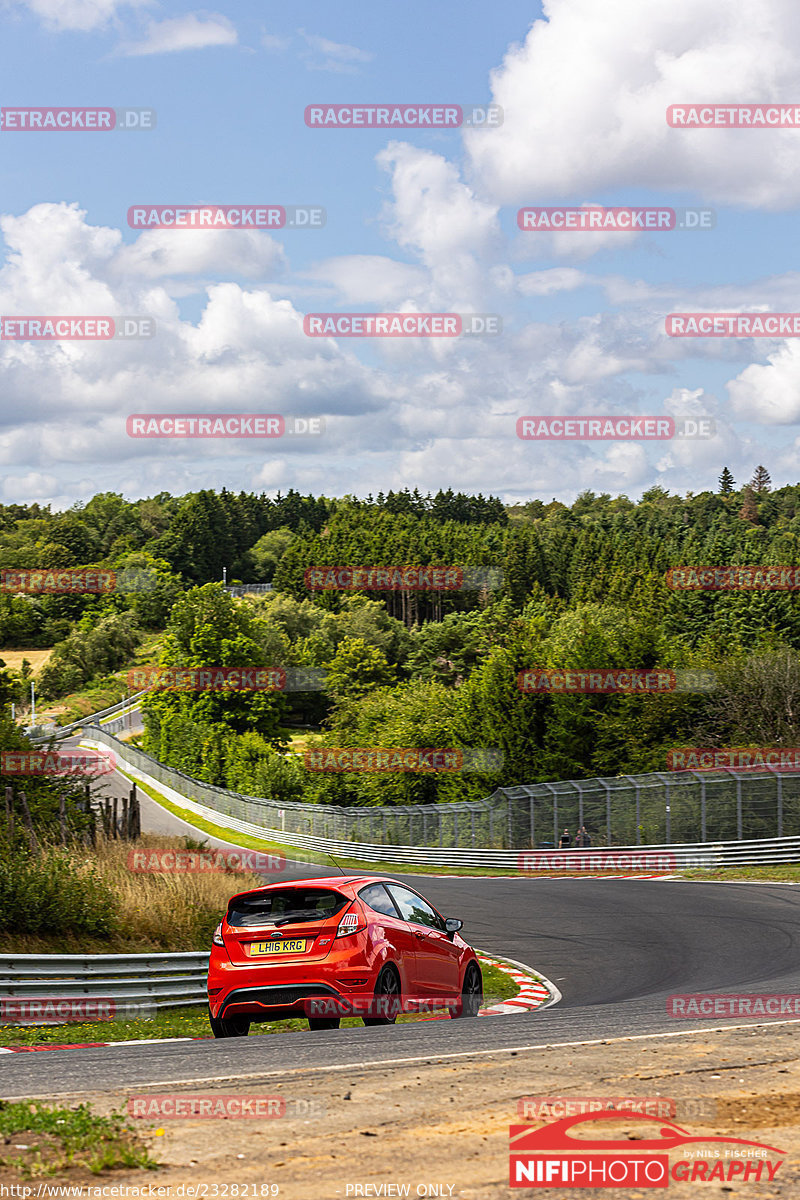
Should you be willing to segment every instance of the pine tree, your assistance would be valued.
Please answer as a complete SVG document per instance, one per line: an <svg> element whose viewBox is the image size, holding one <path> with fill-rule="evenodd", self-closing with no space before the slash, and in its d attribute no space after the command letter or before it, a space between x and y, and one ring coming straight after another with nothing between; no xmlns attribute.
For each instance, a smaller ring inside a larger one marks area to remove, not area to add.
<svg viewBox="0 0 800 1200"><path fill-rule="evenodd" d="M747 485L744 489L743 494L743 502L739 514L742 519L754 524L758 524L758 507L755 499L755 495L751 485Z"/></svg>
<svg viewBox="0 0 800 1200"><path fill-rule="evenodd" d="M769 473L763 465L759 465L756 469L749 486L757 493L769 492L771 489L771 479Z"/></svg>
<svg viewBox="0 0 800 1200"><path fill-rule="evenodd" d="M734 491L735 481L733 475L727 466L725 466L718 480L719 486L718 490L721 495L729 495Z"/></svg>

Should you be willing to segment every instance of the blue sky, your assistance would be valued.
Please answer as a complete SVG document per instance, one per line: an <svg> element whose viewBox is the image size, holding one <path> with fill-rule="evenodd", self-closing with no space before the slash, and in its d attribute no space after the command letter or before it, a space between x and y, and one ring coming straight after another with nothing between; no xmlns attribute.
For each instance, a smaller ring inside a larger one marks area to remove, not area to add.
<svg viewBox="0 0 800 1200"><path fill-rule="evenodd" d="M672 491L711 489L726 462L742 484L763 461L777 484L796 481L800 426L800 353L791 339L675 341L663 333L668 311L800 311L793 253L800 189L799 130L680 130L666 127L665 106L679 102L800 101L800 18L790 0L764 0L756 13L744 0L606 0L549 0L548 4L407 3L402 6L217 4L213 8L119 0L0 0L0 99L4 107L130 106L157 110L157 128L148 132L0 132L0 315L140 313L156 319L156 338L124 344L0 342L0 501L69 504L109 488L132 496L213 486L363 494L402 486L490 491L512 502L555 496L568 502L584 488L636 496L657 482ZM505 332L491 341L308 339L301 330L306 311L498 312ZM139 411L323 415L326 435L307 442L132 441L125 432L126 416ZM519 206L591 204L711 207L717 226L704 232L520 234L515 223ZM497 131L308 129L302 115L308 103L431 102L482 104L501 104L505 122ZM718 432L709 442L521 442L515 436L516 417L535 414L711 416ZM312 204L327 210L324 230L267 232L131 230L126 209L139 204Z"/></svg>

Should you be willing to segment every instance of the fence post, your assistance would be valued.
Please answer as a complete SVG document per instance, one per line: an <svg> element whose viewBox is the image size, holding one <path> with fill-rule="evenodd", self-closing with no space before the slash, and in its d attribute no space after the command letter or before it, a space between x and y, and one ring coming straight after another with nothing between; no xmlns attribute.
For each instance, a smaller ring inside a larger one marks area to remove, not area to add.
<svg viewBox="0 0 800 1200"><path fill-rule="evenodd" d="M14 815L13 790L11 786L5 787L5 808L6 822L8 827L9 839L13 839L14 833Z"/></svg>
<svg viewBox="0 0 800 1200"><path fill-rule="evenodd" d="M475 811L473 807L471 810L471 842L473 850L475 847L476 836L475 831Z"/></svg>
<svg viewBox="0 0 800 1200"><path fill-rule="evenodd" d="M780 773L776 771L777 791L777 837L783 837L783 805L782 782L782 777Z"/></svg>
<svg viewBox="0 0 800 1200"><path fill-rule="evenodd" d="M530 805L530 837L531 849L535 849L535 802L533 794L532 792L529 797Z"/></svg>
<svg viewBox="0 0 800 1200"><path fill-rule="evenodd" d="M740 842L743 837L743 825L742 802L742 781L740 776L737 776L736 782L737 788L737 837Z"/></svg>
<svg viewBox="0 0 800 1200"><path fill-rule="evenodd" d="M39 843L36 836L32 820L26 797L25 792L20 792L19 797L23 813L24 820L28 833L28 838L31 851L35 855L39 853L40 849Z"/></svg>
<svg viewBox="0 0 800 1200"><path fill-rule="evenodd" d="M667 845L671 844L671 816L670 793L670 784L668 780L665 784L665 831L666 835L665 840Z"/></svg>
<svg viewBox="0 0 800 1200"><path fill-rule="evenodd" d="M513 834L512 811L512 801L510 796L507 797L508 837L508 843L507 847L509 850L513 848Z"/></svg>
<svg viewBox="0 0 800 1200"><path fill-rule="evenodd" d="M66 806L63 793L59 798L59 821L61 837L61 843L64 848L67 844Z"/></svg>
<svg viewBox="0 0 800 1200"><path fill-rule="evenodd" d="M115 841L118 837L118 797L114 796L112 802L112 837Z"/></svg>
<svg viewBox="0 0 800 1200"><path fill-rule="evenodd" d="M578 782L574 781L572 782L578 792L579 802L578 829L584 826L584 814L583 791Z"/></svg>
<svg viewBox="0 0 800 1200"><path fill-rule="evenodd" d="M611 790L610 785L601 780L602 784L606 790L606 816L607 838L607 845L611 847Z"/></svg>

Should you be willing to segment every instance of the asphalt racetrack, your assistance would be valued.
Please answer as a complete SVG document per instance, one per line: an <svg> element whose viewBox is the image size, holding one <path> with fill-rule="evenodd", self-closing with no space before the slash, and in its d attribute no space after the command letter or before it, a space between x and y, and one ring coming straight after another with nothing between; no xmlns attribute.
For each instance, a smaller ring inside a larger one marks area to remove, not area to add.
<svg viewBox="0 0 800 1200"><path fill-rule="evenodd" d="M676 993L733 991L787 993L800 991L800 887L763 884L718 884L655 880L613 879L448 878L404 875L446 914L464 919L464 936L478 948L531 965L555 983L564 997L559 1004L539 1012L462 1021L437 1021L394 1027L359 1028L224 1040L112 1046L0 1056L0 1096L8 1099L113 1090L130 1086L195 1086L216 1081L276 1081L311 1072L485 1054L579 1041L752 1024L747 1018L703 1021L670 1019L666 1012L666 997Z"/></svg>

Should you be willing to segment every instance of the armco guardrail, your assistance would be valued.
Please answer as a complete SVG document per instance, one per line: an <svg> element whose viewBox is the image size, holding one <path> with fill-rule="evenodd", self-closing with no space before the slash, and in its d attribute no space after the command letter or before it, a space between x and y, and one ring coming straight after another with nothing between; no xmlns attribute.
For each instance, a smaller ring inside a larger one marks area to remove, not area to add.
<svg viewBox="0 0 800 1200"><path fill-rule="evenodd" d="M173 1007L206 1003L206 981L209 955L206 951L162 954L101 955L0 955L0 999L58 1001L62 1000L99 999L112 1000L121 1012Z"/></svg>
<svg viewBox="0 0 800 1200"><path fill-rule="evenodd" d="M109 707L99 711L66 726L56 726L55 730L45 735L30 735L30 741L48 741L52 738L59 740L87 727L99 724L103 718L124 711L132 706L137 701L148 693L146 688Z"/></svg>
<svg viewBox="0 0 800 1200"><path fill-rule="evenodd" d="M682 772L501 787L485 799L437 805L337 807L332 805L277 801L227 790L199 781L114 738L102 726L91 729L91 739L112 749L129 774L173 791L175 801L217 824L288 845L306 846L372 861L434 861L468 851L472 866L485 859L485 853L552 847L565 825L573 831L585 824L592 832L594 845L620 848L781 841L800 839L800 772ZM366 850L378 846L381 858L366 859ZM418 858L398 856L417 850L423 854Z"/></svg>
<svg viewBox="0 0 800 1200"><path fill-rule="evenodd" d="M665 873L678 869L699 868L709 869L757 864L800 862L800 836L751 840L594 847L590 850L533 850L529 848L461 848L453 845L434 847L354 841L286 831L269 824L276 810L273 802L214 789L170 770L142 753L107 736L97 740L93 730L92 739L112 746L135 780L150 784L191 815L229 830L254 836L287 848L297 848L318 855L355 859L361 862L459 868L479 867L527 872L538 869L551 869L555 857L563 862L562 869L590 872L609 869L624 872ZM205 805L165 781L165 773L193 783L203 791L248 803L250 816L263 816L261 821L245 820L219 808ZM143 770L139 759L148 760L160 773ZM601 855L610 861L608 867L601 866Z"/></svg>

